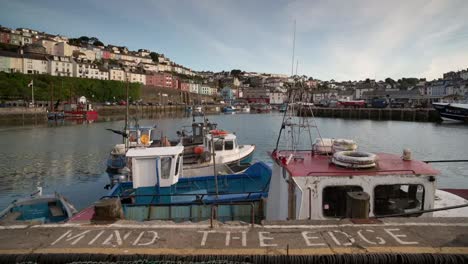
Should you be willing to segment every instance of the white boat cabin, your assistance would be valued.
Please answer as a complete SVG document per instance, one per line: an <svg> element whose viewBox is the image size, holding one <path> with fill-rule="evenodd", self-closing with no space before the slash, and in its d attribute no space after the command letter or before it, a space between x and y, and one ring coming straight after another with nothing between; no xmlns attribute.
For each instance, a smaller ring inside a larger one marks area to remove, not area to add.
<svg viewBox="0 0 468 264"><path fill-rule="evenodd" d="M347 168L332 163L332 157L328 155L320 155L311 151L279 151L271 153L274 163L267 204L266 215L266 220L311 219L330 219L344 218L347 214L347 198L349 192L366 192L369 196L369 217L414 212L434 208L436 185L436 176L438 172L429 165L423 162L414 160L404 160L398 155L380 153L376 154L375 165L365 168ZM421 216L432 216L432 213L425 213Z"/></svg>
<svg viewBox="0 0 468 264"><path fill-rule="evenodd" d="M210 133L205 136L203 144L204 149L212 153L213 149L216 155L216 163L221 164L229 163L238 161L250 155L255 149L255 145L240 145L238 144L236 135L231 133L222 134Z"/></svg>
<svg viewBox="0 0 468 264"><path fill-rule="evenodd" d="M131 171L132 175L131 176L133 183L133 188L148 187L153 187L159 185L159 187L169 187L177 183L182 172L183 167L182 155L184 148L183 146L175 146L171 147L136 148L129 149L125 155L130 161Z"/></svg>

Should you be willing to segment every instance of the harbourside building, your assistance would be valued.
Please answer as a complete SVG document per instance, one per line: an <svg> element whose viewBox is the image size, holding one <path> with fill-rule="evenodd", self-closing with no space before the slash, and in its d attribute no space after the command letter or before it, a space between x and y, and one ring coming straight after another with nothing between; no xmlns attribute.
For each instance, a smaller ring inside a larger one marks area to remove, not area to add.
<svg viewBox="0 0 468 264"><path fill-rule="evenodd" d="M109 71L85 59L75 59L73 62L73 77L94 79L107 80L109 79Z"/></svg>
<svg viewBox="0 0 468 264"><path fill-rule="evenodd" d="M111 66L109 69L109 78L110 80L121 81L126 81L126 75L124 71L119 67Z"/></svg>
<svg viewBox="0 0 468 264"><path fill-rule="evenodd" d="M17 53L13 52L4 51L0 50L0 71L2 72L13 73L17 72L19 73L23 73L23 59L21 55Z"/></svg>
<svg viewBox="0 0 468 264"><path fill-rule="evenodd" d="M24 54L23 55L23 73L26 74L47 74L49 73L48 60L46 55L40 54L26 53Z"/></svg>
<svg viewBox="0 0 468 264"><path fill-rule="evenodd" d="M151 74L147 74L146 77L146 85L151 86L167 88L172 88L173 84L173 77L171 74L159 72L152 72Z"/></svg>
<svg viewBox="0 0 468 264"><path fill-rule="evenodd" d="M49 56L48 58L47 56L49 66L48 67L48 73L53 76L60 76L73 77L73 61L70 57L54 56Z"/></svg>

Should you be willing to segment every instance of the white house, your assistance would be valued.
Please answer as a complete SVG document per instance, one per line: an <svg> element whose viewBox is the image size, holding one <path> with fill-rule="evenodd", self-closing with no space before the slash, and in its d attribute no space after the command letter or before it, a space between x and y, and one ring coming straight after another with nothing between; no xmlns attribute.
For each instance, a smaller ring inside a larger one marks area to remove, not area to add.
<svg viewBox="0 0 468 264"><path fill-rule="evenodd" d="M91 63L89 60L83 59L76 59L73 64L73 75L74 77L95 79L106 80L110 79L109 78L109 73L107 70L101 69L95 64Z"/></svg>
<svg viewBox="0 0 468 264"><path fill-rule="evenodd" d="M201 84L190 82L189 85L189 90L191 93L195 93L197 94L199 93L200 85Z"/></svg>
<svg viewBox="0 0 468 264"><path fill-rule="evenodd" d="M111 80L122 81L126 81L126 75L124 71L120 68L117 67L113 67L109 69L109 79Z"/></svg>
<svg viewBox="0 0 468 264"><path fill-rule="evenodd" d="M46 74L49 72L48 67L48 61L45 55L33 54L24 54L23 57L23 73L28 74Z"/></svg>
<svg viewBox="0 0 468 264"><path fill-rule="evenodd" d="M126 80L133 83L138 83L145 84L146 82L146 76L145 74L140 72L126 71Z"/></svg>
<svg viewBox="0 0 468 264"><path fill-rule="evenodd" d="M65 76L72 77L73 75L73 61L70 57L54 56L49 56L48 59L49 66L48 69L49 74L53 76Z"/></svg>

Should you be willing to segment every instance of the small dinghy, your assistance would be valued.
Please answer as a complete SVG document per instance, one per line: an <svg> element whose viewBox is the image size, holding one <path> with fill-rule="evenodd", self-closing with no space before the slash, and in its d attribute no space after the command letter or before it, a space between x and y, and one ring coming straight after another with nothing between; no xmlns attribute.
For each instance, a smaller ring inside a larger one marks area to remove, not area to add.
<svg viewBox="0 0 468 264"><path fill-rule="evenodd" d="M0 222L6 223L23 222L57 223L66 221L76 213L77 211L71 203L67 201L67 199L58 193L51 195L42 195L42 188L39 187L39 190L32 194L29 197L16 200L11 203L7 208L0 212Z"/></svg>

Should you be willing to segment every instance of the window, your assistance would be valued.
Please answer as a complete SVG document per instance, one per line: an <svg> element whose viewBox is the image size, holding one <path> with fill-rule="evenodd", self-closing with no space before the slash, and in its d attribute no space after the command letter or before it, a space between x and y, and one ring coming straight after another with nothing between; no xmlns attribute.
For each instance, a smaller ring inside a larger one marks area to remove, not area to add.
<svg viewBox="0 0 468 264"><path fill-rule="evenodd" d="M170 171L171 167L172 159L171 157L162 157L160 161L161 165L161 176L160 174L161 179L169 179L170 177Z"/></svg>
<svg viewBox="0 0 468 264"><path fill-rule="evenodd" d="M405 213L418 211L423 210L424 196L424 189L423 185L415 184L396 184L392 185L380 185L375 187L374 192L374 215L383 215Z"/></svg>
<svg viewBox="0 0 468 264"><path fill-rule="evenodd" d="M234 146L234 145L233 141L225 141L225 150L233 150Z"/></svg>
<svg viewBox="0 0 468 264"><path fill-rule="evenodd" d="M180 156L178 156L176 163L175 171L175 175L178 175L179 171L180 160Z"/></svg>
<svg viewBox="0 0 468 264"><path fill-rule="evenodd" d="M346 216L346 196L348 192L358 192L364 190L359 186L329 186L324 188L323 193L323 200L322 205L323 215L326 217L330 217L341 218Z"/></svg>
<svg viewBox="0 0 468 264"><path fill-rule="evenodd" d="M218 139L219 140L215 140L214 145L215 151L219 151L223 150L223 141Z"/></svg>

